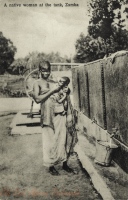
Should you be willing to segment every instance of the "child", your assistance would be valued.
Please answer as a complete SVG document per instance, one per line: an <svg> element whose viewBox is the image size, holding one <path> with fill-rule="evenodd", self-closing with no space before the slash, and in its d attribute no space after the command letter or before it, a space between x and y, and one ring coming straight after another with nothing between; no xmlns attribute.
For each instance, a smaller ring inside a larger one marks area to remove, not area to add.
<svg viewBox="0 0 128 200"><path fill-rule="evenodd" d="M54 101L54 112L55 116L59 114L62 115L66 115L67 110L68 106L67 97L70 93L70 88L69 90L68 84L70 83L70 79L67 77L63 77L58 81L58 85L63 87L62 88L58 93L57 93L51 96L52 99L53 97Z"/></svg>
<svg viewBox="0 0 128 200"><path fill-rule="evenodd" d="M62 88L58 93L54 94L54 102L55 100L54 107L54 114L55 116L59 115L63 116L66 115L66 125L67 133L66 146L67 156L69 157L72 152L73 154L73 148L75 145L77 141L77 137L75 127L75 123L73 109L70 98L70 90L68 86L70 82L70 79L67 77L63 77L59 80L58 85L61 86L62 86Z"/></svg>

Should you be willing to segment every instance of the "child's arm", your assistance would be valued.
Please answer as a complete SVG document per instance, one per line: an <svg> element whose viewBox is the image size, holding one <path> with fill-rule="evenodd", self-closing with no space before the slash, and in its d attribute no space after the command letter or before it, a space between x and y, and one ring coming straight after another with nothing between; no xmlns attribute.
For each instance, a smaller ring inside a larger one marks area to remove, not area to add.
<svg viewBox="0 0 128 200"><path fill-rule="evenodd" d="M60 97L56 99L58 103L62 103L65 99L66 97L66 93L63 93L63 97L60 98Z"/></svg>

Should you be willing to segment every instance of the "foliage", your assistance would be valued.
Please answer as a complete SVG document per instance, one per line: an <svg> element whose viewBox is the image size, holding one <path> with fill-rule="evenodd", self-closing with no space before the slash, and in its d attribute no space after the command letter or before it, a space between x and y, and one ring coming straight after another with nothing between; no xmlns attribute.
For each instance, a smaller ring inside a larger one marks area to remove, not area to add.
<svg viewBox="0 0 128 200"><path fill-rule="evenodd" d="M22 58L17 58L19 59L14 60L14 62L9 66L8 71L10 74L21 75L22 75L26 67L27 63L27 61L26 60Z"/></svg>
<svg viewBox="0 0 128 200"><path fill-rule="evenodd" d="M93 59L95 60L99 58L100 58L100 53L99 55L100 47L101 45L102 47L103 49L103 46L101 44L100 40L94 39L90 36L89 35L85 36L84 34L81 34L79 39L76 42L76 49L77 53L74 59L77 62L89 62L93 60ZM102 56L102 51L101 54Z"/></svg>
<svg viewBox="0 0 128 200"><path fill-rule="evenodd" d="M11 65L9 68L9 73L14 74L19 74L23 75L26 71L28 73L30 71L36 68L38 68L39 62L41 60L47 60L51 63L65 63L63 62L67 63L71 61L70 60L67 56L63 57L62 58L60 54L58 53L60 52L53 53L55 52L52 52L48 54L42 53L44 52L40 53L36 51L34 52L32 52L24 58L20 58L15 60Z"/></svg>
<svg viewBox="0 0 128 200"><path fill-rule="evenodd" d="M45 54L43 53L39 54L39 57L43 57L46 61L47 60L52 63L65 63L70 62L70 59L66 56L62 57L59 52L53 53L55 52L52 52L48 54L43 55Z"/></svg>
<svg viewBox="0 0 128 200"><path fill-rule="evenodd" d="M1 92L4 96L9 97L26 97L26 92L23 90L18 89L20 90L15 90L8 88L3 89L5 90L1 90Z"/></svg>
<svg viewBox="0 0 128 200"><path fill-rule="evenodd" d="M93 1L89 1L89 6L88 4L89 9L90 19L88 29L88 35L86 36L83 34L80 35L76 42L76 54L74 58L75 62L87 62L102 58L110 53L113 53L120 50L124 50L128 49L128 31L124 28L125 26L124 22L125 22L121 15L121 10L122 4L127 3L126 0L91 0ZM126 12L126 8L124 11Z"/></svg>
<svg viewBox="0 0 128 200"><path fill-rule="evenodd" d="M128 7L125 7L124 12L125 14L126 12L126 16L128 20ZM123 0L121 1L125 4L123 5L128 5L128 0Z"/></svg>
<svg viewBox="0 0 128 200"><path fill-rule="evenodd" d="M111 36L112 35L113 35L112 25L114 22L115 16L116 18L116 13L114 11L117 9L121 9L121 4L120 0L114 1L116 0L92 0L90 3L90 11L92 15L90 20L89 23L88 31L91 36L93 36L93 38L101 37L102 38L105 40Z"/></svg>
<svg viewBox="0 0 128 200"><path fill-rule="evenodd" d="M11 40L4 37L2 32L0 32L0 74L4 74L4 73L8 68L13 61L14 60L14 56L16 52L16 48L13 44Z"/></svg>

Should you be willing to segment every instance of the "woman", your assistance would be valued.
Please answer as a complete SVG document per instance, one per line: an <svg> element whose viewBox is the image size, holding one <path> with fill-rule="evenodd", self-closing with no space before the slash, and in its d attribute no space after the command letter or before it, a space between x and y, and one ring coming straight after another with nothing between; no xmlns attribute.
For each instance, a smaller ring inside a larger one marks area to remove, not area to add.
<svg viewBox="0 0 128 200"><path fill-rule="evenodd" d="M43 165L49 167L49 172L53 175L59 175L58 171L55 169L54 165L58 164L59 162L63 162L63 169L68 172L73 172L73 171L67 164L67 156L65 144L66 144L66 118L65 116L61 116L59 121L59 125L58 122L56 125L57 119L58 116L54 116L54 102L50 96L60 91L63 85L56 85L54 81L50 79L51 67L49 62L48 61L44 61L39 63L39 71L41 75L41 78L34 83L34 90L33 92L34 96L33 96L36 103L41 103L41 123L43 135Z"/></svg>

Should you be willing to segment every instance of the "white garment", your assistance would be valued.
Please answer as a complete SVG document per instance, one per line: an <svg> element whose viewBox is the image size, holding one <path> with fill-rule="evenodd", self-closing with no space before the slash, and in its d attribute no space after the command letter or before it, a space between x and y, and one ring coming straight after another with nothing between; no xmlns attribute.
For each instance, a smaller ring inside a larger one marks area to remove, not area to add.
<svg viewBox="0 0 128 200"><path fill-rule="evenodd" d="M44 166L45 166L49 167L57 164L61 162L63 162L67 160L66 145L66 116L64 116L58 115L54 117L53 121L54 127L54 131L51 127L47 126L45 126L42 128L43 134L42 132L43 152L43 162Z"/></svg>

